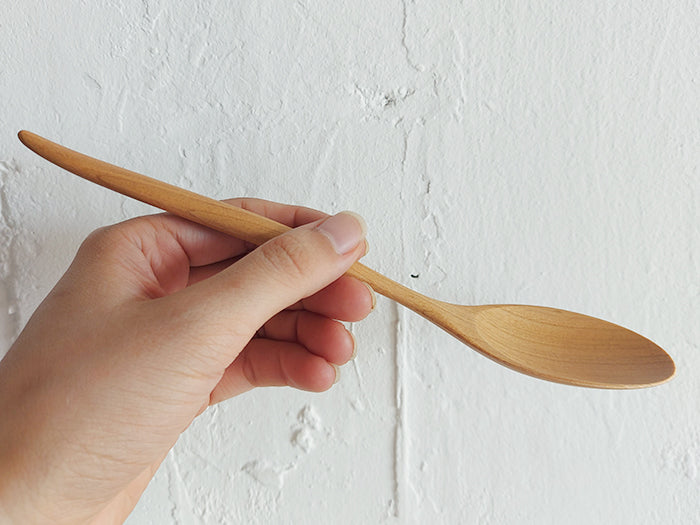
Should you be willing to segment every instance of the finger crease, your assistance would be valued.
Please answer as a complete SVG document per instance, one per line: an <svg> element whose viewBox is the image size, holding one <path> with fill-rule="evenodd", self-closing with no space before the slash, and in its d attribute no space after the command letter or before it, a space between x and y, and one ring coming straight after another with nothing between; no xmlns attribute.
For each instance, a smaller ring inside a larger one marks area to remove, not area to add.
<svg viewBox="0 0 700 525"><path fill-rule="evenodd" d="M296 319L294 325L294 340L298 342L300 342L299 336L300 332L300 324L301 320L302 312L298 312L296 316Z"/></svg>
<svg viewBox="0 0 700 525"><path fill-rule="evenodd" d="M290 377L286 370L286 368L283 363L283 352L278 352L277 354L278 360L278 364L281 375L283 380L283 384L286 384L293 387L297 385L290 381Z"/></svg>
<svg viewBox="0 0 700 525"><path fill-rule="evenodd" d="M249 357L248 353L244 353L241 357L243 358L243 362L241 368L246 379L250 384L250 385L254 387L258 386L258 382L255 370Z"/></svg>

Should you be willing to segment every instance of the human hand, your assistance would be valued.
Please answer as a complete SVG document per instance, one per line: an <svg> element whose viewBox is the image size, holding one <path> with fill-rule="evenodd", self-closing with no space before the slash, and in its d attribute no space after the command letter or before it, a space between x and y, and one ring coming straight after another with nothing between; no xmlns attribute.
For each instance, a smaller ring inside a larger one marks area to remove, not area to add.
<svg viewBox="0 0 700 525"><path fill-rule="evenodd" d="M323 392L334 384L338 366L348 361L354 353L354 339L339 321L358 321L372 309L373 295L368 286L343 274L366 250L363 226L349 213L330 217L310 209L248 199L230 202L296 228L256 249L241 241L167 214L139 218L96 231L86 239L65 275L42 303L0 365L0 518L20 523L121 522L127 517L158 467L179 436L206 407L259 386L282 385Z"/></svg>

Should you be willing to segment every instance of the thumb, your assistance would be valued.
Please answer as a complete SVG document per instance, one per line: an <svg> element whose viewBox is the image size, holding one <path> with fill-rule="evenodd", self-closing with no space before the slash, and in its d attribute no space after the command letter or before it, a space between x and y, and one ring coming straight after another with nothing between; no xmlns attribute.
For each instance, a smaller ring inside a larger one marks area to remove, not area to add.
<svg viewBox="0 0 700 525"><path fill-rule="evenodd" d="M291 230L265 243L220 273L166 298L178 301L180 308L187 308L187 319L196 319L199 326L224 332L226 348L222 348L227 354L229 363L264 323L278 312L324 288L345 273L354 262L366 253L366 226L361 217L351 212L343 212ZM207 333L208 339L215 334Z"/></svg>

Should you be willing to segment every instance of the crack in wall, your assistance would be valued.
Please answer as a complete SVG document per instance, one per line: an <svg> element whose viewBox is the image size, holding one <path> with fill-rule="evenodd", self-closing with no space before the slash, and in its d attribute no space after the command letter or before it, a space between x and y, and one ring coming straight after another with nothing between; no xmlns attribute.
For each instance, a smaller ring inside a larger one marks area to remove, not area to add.
<svg viewBox="0 0 700 525"><path fill-rule="evenodd" d="M396 418L394 436L394 476L393 499L390 511L395 518L405 516L403 495L405 491L407 471L407 451L405 421L405 374L406 366L404 350L407 346L407 334L405 316L405 311L398 303L394 303L395 324L396 328L395 379L395 392Z"/></svg>
<svg viewBox="0 0 700 525"><path fill-rule="evenodd" d="M395 336L394 346L395 350L395 401L396 419L394 431L394 476L393 499L389 511L392 516L398 518L405 515L404 508L405 503L403 496L407 483L407 447L405 426L406 414L405 385L405 375L406 371L405 350L408 346L408 323L405 319L406 311L394 302ZM407 177L407 164L410 136L414 128L411 126L403 132L403 141L400 161L402 180ZM406 247L406 241L403 230L401 246L402 260L407 260ZM406 197L403 186L399 197L404 201Z"/></svg>
<svg viewBox="0 0 700 525"><path fill-rule="evenodd" d="M408 237L410 229L401 230L401 258L404 262L402 273L409 276L415 270L426 271L429 285L433 286L444 280L447 274L441 267L439 257L435 251L435 244L444 241L444 227L438 213L433 212L436 196L431 191L432 180L429 171L424 122L422 118L402 125L402 137L400 157L400 172L403 182L399 196L402 204L404 225L416 221L416 213L421 214L422 232L420 238ZM412 344L412 313L395 304L396 347L395 364L395 404L396 416L394 442L394 490L392 506L393 517L402 518L414 515L418 504L415 500L415 487L412 478L410 392L406 381L416 373L409 355Z"/></svg>
<svg viewBox="0 0 700 525"><path fill-rule="evenodd" d="M408 14L408 4L409 0L402 0L402 14L401 37L401 45L404 51L406 61L409 66L416 71L423 72L425 68L413 60L411 51L407 42Z"/></svg>

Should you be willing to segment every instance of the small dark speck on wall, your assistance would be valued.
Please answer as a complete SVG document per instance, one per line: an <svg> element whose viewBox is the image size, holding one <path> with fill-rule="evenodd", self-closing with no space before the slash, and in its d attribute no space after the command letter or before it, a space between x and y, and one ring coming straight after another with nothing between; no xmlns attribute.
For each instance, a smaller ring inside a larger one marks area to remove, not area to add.
<svg viewBox="0 0 700 525"><path fill-rule="evenodd" d="M419 274L417 273L415 274L410 274L410 277L415 279L419 277Z"/></svg>

